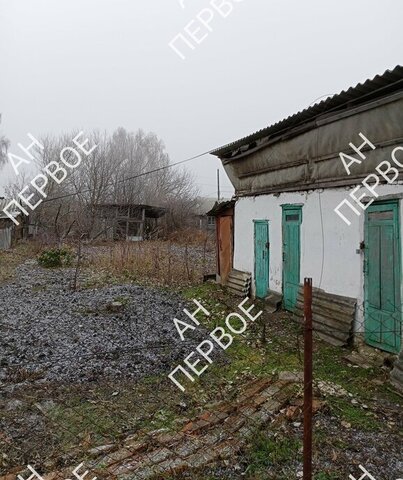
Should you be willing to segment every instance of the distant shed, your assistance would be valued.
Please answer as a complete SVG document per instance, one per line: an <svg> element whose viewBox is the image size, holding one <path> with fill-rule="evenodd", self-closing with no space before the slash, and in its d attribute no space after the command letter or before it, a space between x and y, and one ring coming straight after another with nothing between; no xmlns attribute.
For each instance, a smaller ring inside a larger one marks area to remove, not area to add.
<svg viewBox="0 0 403 480"><path fill-rule="evenodd" d="M99 237L109 240L116 240L139 241L152 237L158 236L158 232L160 227L160 219L167 213L165 208L148 205L125 203L104 203L95 205L96 216L100 232Z"/></svg>
<svg viewBox="0 0 403 480"><path fill-rule="evenodd" d="M16 241L23 238L23 230L21 216L21 211L14 210L9 213L16 219L20 218L19 219L20 226L17 226L4 212L4 208L9 204L10 200L4 198L0 198L0 250L8 250L14 245Z"/></svg>
<svg viewBox="0 0 403 480"><path fill-rule="evenodd" d="M199 229L205 231L215 231L215 217L208 212L215 206L217 201L213 198L198 197L194 210L194 214L195 226Z"/></svg>

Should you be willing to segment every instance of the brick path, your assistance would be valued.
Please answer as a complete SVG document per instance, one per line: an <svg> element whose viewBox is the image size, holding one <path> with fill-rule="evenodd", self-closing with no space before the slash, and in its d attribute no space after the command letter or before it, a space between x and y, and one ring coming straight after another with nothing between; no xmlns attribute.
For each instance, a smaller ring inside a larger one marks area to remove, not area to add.
<svg viewBox="0 0 403 480"><path fill-rule="evenodd" d="M271 384L270 380L260 380L252 383L236 401L231 403L223 402L219 403L189 423L177 434L167 434L156 432L147 437L147 441L141 440L135 436L127 439L123 448L96 461L94 471L101 473L106 469L108 473L107 477L121 480L161 478L164 474L169 475L189 469L201 468L219 461L233 458L245 445L248 437L256 428L260 428L287 403L289 392L287 388L292 382L288 381L279 381ZM104 468L98 469L101 464Z"/></svg>
<svg viewBox="0 0 403 480"><path fill-rule="evenodd" d="M242 395L232 402L221 402L211 406L209 410L185 425L181 431L172 435L159 431L148 434L146 438L140 434L129 437L117 448L111 445L100 447L92 453L96 458L91 462L86 462L87 468L91 468L91 474L86 475L86 480L92 480L95 474L99 479L128 480L143 480L160 479L186 470L202 468L215 463L231 459L244 448L250 435L265 424L287 404L291 394L289 387L299 379L290 374L282 376L283 379L273 383L269 380L258 380L249 384ZM72 468L46 475L44 480L71 479ZM13 476L0 477L0 480L13 480L17 477Z"/></svg>

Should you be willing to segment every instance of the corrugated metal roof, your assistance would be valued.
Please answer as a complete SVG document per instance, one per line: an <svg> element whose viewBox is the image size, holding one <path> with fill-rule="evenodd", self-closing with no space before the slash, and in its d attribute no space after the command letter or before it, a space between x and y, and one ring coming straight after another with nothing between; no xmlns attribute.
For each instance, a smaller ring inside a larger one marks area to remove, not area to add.
<svg viewBox="0 0 403 480"><path fill-rule="evenodd" d="M3 212L3 211L9 203L11 200L0 197L0 219L10 218ZM15 211L10 211L9 213L16 218L17 217L20 215L21 215L21 211L17 210L13 210Z"/></svg>
<svg viewBox="0 0 403 480"><path fill-rule="evenodd" d="M193 210L195 215L205 215L212 209L215 204L217 199L213 198L199 197Z"/></svg>
<svg viewBox="0 0 403 480"><path fill-rule="evenodd" d="M290 116L272 125L243 138L218 148L210 153L221 158L227 158L232 156L239 151L240 148L249 146L253 147L253 143L264 138L271 140L294 128L307 123L326 113L344 111L357 106L399 91L403 90L403 66L398 65L392 70L387 70L383 75L378 75L373 78L341 92L297 113Z"/></svg>
<svg viewBox="0 0 403 480"><path fill-rule="evenodd" d="M96 210L110 209L127 208L132 207L130 208L136 209L136 208L145 210L146 214L149 218L158 218L162 216L167 212L167 208L148 205L144 204L126 203L99 203L94 206Z"/></svg>
<svg viewBox="0 0 403 480"><path fill-rule="evenodd" d="M216 202L212 209L208 212L207 213L208 216L217 216L221 214L223 212L229 209L234 207L236 202L234 200L230 200L228 201Z"/></svg>

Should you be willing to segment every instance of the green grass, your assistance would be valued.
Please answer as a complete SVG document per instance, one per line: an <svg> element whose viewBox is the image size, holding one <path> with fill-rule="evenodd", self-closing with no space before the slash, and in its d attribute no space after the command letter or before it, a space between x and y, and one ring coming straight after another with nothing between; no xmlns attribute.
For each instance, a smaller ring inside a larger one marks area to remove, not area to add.
<svg viewBox="0 0 403 480"><path fill-rule="evenodd" d="M275 438L269 437L265 434L260 432L252 437L252 442L251 447L247 455L247 463L249 466L249 472L253 474L256 473L262 473L268 469L285 465L287 466L301 459L300 450L302 446L302 443L294 438L289 438L285 436Z"/></svg>
<svg viewBox="0 0 403 480"><path fill-rule="evenodd" d="M60 445L63 445L63 450L67 451L75 445L79 439L83 440L88 433L91 433L91 439L95 445L117 437L121 432L115 418L111 415L109 411L84 402L82 405L78 404L64 405L59 405L52 408L48 415L51 422L57 426L54 433L58 440Z"/></svg>
<svg viewBox="0 0 403 480"><path fill-rule="evenodd" d="M401 397L395 393L389 383L388 375L383 371L378 368L370 368L366 369L360 367L356 368L348 367L346 361L342 357L348 353L348 349L330 346L326 344L317 342L314 354L314 378L329 381L340 385L348 391L362 400L370 403L373 400L375 391L377 396L393 403L401 403ZM374 380L382 380L382 384L372 388L368 388Z"/></svg>
<svg viewBox="0 0 403 480"><path fill-rule="evenodd" d="M344 420L351 424L351 428L356 428L368 431L382 431L382 424L371 414L366 410L361 409L361 408L350 403L348 399L333 397L329 397L328 402L334 413Z"/></svg>
<svg viewBox="0 0 403 480"><path fill-rule="evenodd" d="M320 472L314 476L314 480L339 480L340 476L339 474L334 473Z"/></svg>
<svg viewBox="0 0 403 480"><path fill-rule="evenodd" d="M155 377L150 377L138 384L115 386L117 395L112 395L113 391L109 386L98 386L90 391L77 390L68 392L67 398L61 397L47 413L48 421L48 429L61 452L68 452L89 435L88 442L91 447L108 443L118 442L121 438L140 431L147 432L162 429L171 431L175 429L177 419L180 414L177 405L180 400L179 396L173 395L169 384L161 387L161 378ZM195 415L195 411L190 401L186 415ZM155 394L158 387L159 394Z"/></svg>
<svg viewBox="0 0 403 480"><path fill-rule="evenodd" d="M354 368L348 367L346 362L341 356L348 354L348 350L343 348L330 346L323 343L317 343L318 347L314 354L314 368L316 375L322 379L337 383L343 386L347 386L351 389L357 388L361 390L367 386L369 381L377 377L375 369Z"/></svg>
<svg viewBox="0 0 403 480"><path fill-rule="evenodd" d="M287 314L282 318L278 316L278 325L268 325L267 336L269 343L265 346L255 344L261 330L258 324L250 326L244 335L234 336L233 344L226 350L226 364L215 364L206 371L205 376L191 387L191 392L197 395L197 389L204 385L207 379L213 395L217 394L224 386L242 384L243 379L264 377L269 378L280 371L302 371L303 352L298 353L297 336L301 331L294 321L287 321ZM314 355L314 379L327 381L342 387L363 403L372 404L374 390L367 387L374 379L384 378L384 384L376 387L377 396L399 404L401 400L389 386L383 372L378 369L350 368L343 357L349 350L330 346L316 339ZM227 314L235 310L230 307L221 287L213 284L206 284L188 289L182 292L185 298L191 299L196 298L211 311L211 318L202 317L206 328L223 325ZM382 430L382 423L359 405L352 405L350 397L342 398L327 396L327 402L333 414L352 425L350 427L370 431ZM302 337L298 346L302 350ZM225 303L219 300L225 298Z"/></svg>

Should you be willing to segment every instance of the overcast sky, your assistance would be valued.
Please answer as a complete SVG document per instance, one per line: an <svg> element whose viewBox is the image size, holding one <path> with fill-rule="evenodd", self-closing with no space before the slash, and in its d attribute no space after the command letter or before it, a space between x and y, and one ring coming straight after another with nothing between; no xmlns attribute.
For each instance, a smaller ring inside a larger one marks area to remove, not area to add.
<svg viewBox="0 0 403 480"><path fill-rule="evenodd" d="M323 95L332 94L403 63L403 0L246 0L235 2L233 12L224 19L217 12L210 25L211 31L204 29L196 35L210 34L193 50L179 46L186 57L184 61L167 45L202 9L210 7L210 0L0 0L0 112L2 116L1 131L11 140L11 153L18 153L17 142L27 144L27 131L37 136L80 128L112 131L120 126L133 131L139 128L154 132L164 140L172 161L179 161L247 135L306 107ZM205 196L215 196L216 171L220 162L210 155L187 164L196 176L198 184ZM14 175L9 167L0 171L0 190ZM232 191L229 180L223 177L223 194L230 197ZM196 29L197 24L193 22L189 28Z"/></svg>

